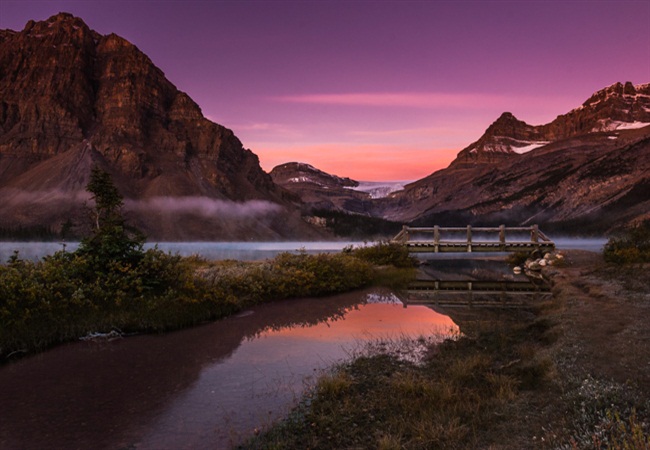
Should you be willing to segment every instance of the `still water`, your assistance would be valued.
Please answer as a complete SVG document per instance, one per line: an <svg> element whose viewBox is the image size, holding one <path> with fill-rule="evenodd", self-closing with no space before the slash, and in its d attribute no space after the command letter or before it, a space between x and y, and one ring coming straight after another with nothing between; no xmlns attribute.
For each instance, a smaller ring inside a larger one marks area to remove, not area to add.
<svg viewBox="0 0 650 450"><path fill-rule="evenodd" d="M0 367L0 448L17 449L55 448L134 449L227 448L285 414L320 372L338 361L345 360L368 343L405 337L440 336L456 329L452 319L425 306L404 307L392 292L381 289L370 289L326 298L290 300L259 306L227 319L168 334L134 336L110 341L74 342Z"/></svg>
<svg viewBox="0 0 650 450"><path fill-rule="evenodd" d="M337 252L348 246L362 246L364 242L352 241L307 241L303 242L175 242L147 243L144 248L150 248L156 245L162 250L174 254L178 253L182 256L199 255L205 258L214 260L223 259L256 260L271 258L282 252L293 252L304 251L308 253L331 252ZM65 243L65 248L62 243L52 242L0 242L0 263L4 263L18 250L20 258L36 260L61 250L74 251L79 245L75 242ZM555 240L558 250L578 249L600 252L606 242L605 238L560 238ZM459 255L446 254L437 257L455 258Z"/></svg>
<svg viewBox="0 0 650 450"><path fill-rule="evenodd" d="M166 252L183 256L199 255L207 259L216 260L228 259L247 260L259 260L273 257L282 252L297 252L304 251L308 253L337 252L350 245L357 246L363 245L363 242L340 241L308 241L302 242L172 242L150 243L145 244L145 248L151 248L155 246ZM75 242L62 243L54 242L0 242L0 263L5 263L17 250L21 259L37 260L61 250L72 251L76 250L79 244Z"/></svg>

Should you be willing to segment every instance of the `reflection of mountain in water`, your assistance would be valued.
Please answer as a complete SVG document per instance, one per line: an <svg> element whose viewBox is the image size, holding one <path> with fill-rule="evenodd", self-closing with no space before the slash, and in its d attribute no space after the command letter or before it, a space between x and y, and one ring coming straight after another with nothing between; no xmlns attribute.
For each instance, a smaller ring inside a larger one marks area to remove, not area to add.
<svg viewBox="0 0 650 450"><path fill-rule="evenodd" d="M245 339L255 336L263 330L312 325L343 317L345 312L363 302L366 292L331 296L325 302L320 299L298 299L259 306L247 313L202 326L162 335L137 336L113 342L92 342L68 344L0 368L0 448L68 448L74 446L80 448L120 448L137 440L137 434L164 411L168 404L181 395L196 382L203 370L229 357Z"/></svg>

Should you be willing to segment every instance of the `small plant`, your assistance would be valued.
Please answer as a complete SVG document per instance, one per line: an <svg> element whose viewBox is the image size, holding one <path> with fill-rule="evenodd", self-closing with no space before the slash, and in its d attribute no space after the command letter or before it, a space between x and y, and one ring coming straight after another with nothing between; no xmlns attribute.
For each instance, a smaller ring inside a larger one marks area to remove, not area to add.
<svg viewBox="0 0 650 450"><path fill-rule="evenodd" d="M379 266L384 265L391 265L400 268L408 268L415 267L418 260L410 255L408 249L404 246L399 244L386 241L380 241L372 245L348 249L344 249L349 253L358 258Z"/></svg>
<svg viewBox="0 0 650 450"><path fill-rule="evenodd" d="M506 262L511 265L514 266L522 266L530 256L530 252L517 252L509 254L506 258Z"/></svg>
<svg viewBox="0 0 650 450"><path fill-rule="evenodd" d="M603 253L604 259L608 262L615 264L624 264L645 263L650 262L650 219L645 221L633 227L627 229L619 236L611 237L605 246Z"/></svg>

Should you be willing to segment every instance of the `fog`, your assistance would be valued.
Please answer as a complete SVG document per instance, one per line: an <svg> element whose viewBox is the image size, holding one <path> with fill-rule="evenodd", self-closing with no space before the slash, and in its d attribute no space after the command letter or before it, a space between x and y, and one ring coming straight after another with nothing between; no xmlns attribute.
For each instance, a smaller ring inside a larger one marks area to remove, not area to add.
<svg viewBox="0 0 650 450"><path fill-rule="evenodd" d="M207 217L218 217L230 219L251 219L278 213L283 209L280 205L268 201L254 200L243 202L238 202L194 196L185 196L183 197L154 197L144 200L127 199L124 203L125 209L140 212L163 212L175 214L192 214Z"/></svg>

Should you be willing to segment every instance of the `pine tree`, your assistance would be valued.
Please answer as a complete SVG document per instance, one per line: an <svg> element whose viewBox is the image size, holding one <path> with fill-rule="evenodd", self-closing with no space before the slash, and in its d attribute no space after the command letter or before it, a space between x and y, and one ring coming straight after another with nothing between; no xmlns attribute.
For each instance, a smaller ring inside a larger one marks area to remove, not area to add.
<svg viewBox="0 0 650 450"><path fill-rule="evenodd" d="M140 231L126 225L122 214L123 198L117 189L108 173L94 165L86 190L91 193L94 206L91 210L91 214L93 225L93 234L81 241L78 253L90 257L98 264L104 266L111 261L117 261L135 264L142 258L145 238Z"/></svg>

